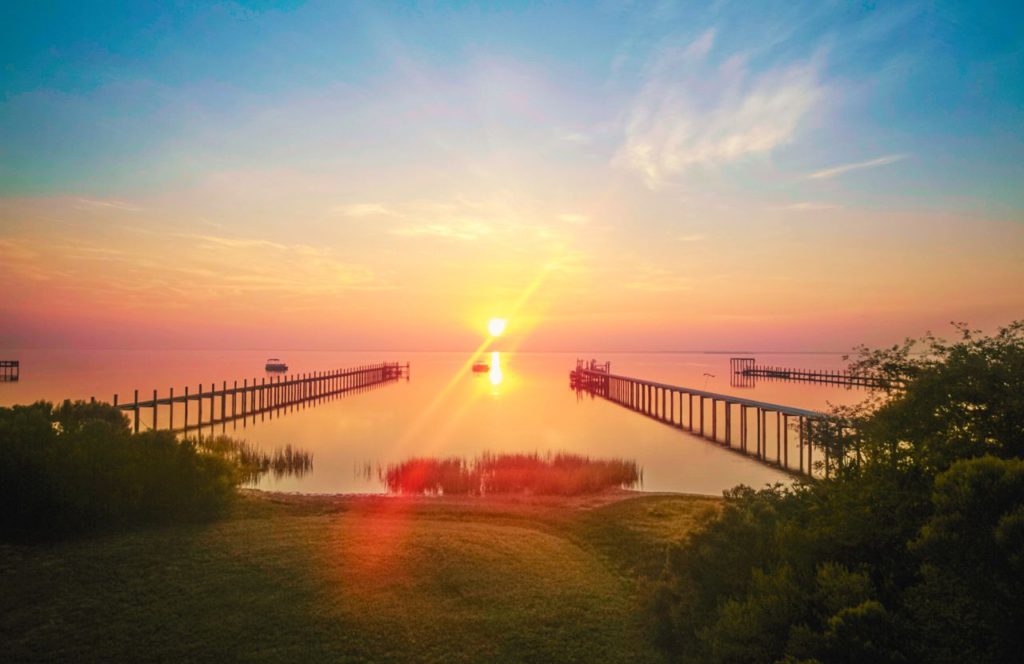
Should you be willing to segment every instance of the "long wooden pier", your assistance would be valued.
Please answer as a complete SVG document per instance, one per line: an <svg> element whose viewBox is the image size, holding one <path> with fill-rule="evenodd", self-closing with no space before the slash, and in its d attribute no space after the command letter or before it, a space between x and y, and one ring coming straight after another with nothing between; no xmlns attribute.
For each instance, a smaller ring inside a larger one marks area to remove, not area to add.
<svg viewBox="0 0 1024 664"><path fill-rule="evenodd" d="M570 373L571 386L602 397L667 425L699 436L724 448L793 474L811 477L827 475L829 467L827 452L813 442L815 427L827 417L820 412L753 400L610 373L610 366L578 361L576 369ZM815 463L816 450L822 463Z"/></svg>
<svg viewBox="0 0 1024 664"><path fill-rule="evenodd" d="M0 360L0 382L14 382L19 380L20 376L20 362L16 360Z"/></svg>
<svg viewBox="0 0 1024 664"><path fill-rule="evenodd" d="M246 379L231 382L221 381L220 387L213 381L206 390L201 383L193 393L187 385L177 395L172 387L164 397L153 390L151 399L139 400L139 391L135 390L131 401L119 403L119 395L113 395L113 405L121 410L129 412L134 432L140 431L140 413L150 413L149 428L154 430L161 428L176 432L183 432L221 425L234 420L246 421L248 417L292 409L297 405L379 385L408 377L410 365L392 361L344 369L280 376ZM183 417L175 424L175 410L182 410Z"/></svg>
<svg viewBox="0 0 1024 664"><path fill-rule="evenodd" d="M875 389L888 389L899 386L890 381L873 376L852 372L848 370L819 370L761 365L757 364L755 358L745 357L732 357L730 361L731 375L741 380L732 382L734 387L753 387L753 380L742 379L760 379L812 382Z"/></svg>

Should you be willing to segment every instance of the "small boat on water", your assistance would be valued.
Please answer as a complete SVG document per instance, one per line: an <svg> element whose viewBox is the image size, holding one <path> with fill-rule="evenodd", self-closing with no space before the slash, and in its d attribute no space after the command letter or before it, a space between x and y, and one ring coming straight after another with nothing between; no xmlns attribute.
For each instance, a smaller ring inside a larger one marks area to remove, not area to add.
<svg viewBox="0 0 1024 664"><path fill-rule="evenodd" d="M268 372L283 372L288 370L288 365L283 361L278 358L271 358L266 361L265 370Z"/></svg>
<svg viewBox="0 0 1024 664"><path fill-rule="evenodd" d="M490 365L484 362L475 362L472 366L472 371L476 373L481 373L490 371Z"/></svg>

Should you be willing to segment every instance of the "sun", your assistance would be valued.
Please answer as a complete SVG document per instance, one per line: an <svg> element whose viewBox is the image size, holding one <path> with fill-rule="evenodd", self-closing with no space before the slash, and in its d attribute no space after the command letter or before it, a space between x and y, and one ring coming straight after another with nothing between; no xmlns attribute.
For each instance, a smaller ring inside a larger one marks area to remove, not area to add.
<svg viewBox="0 0 1024 664"><path fill-rule="evenodd" d="M492 337L498 337L505 331L507 323L506 319L498 318L493 318L489 320L487 325L489 333Z"/></svg>

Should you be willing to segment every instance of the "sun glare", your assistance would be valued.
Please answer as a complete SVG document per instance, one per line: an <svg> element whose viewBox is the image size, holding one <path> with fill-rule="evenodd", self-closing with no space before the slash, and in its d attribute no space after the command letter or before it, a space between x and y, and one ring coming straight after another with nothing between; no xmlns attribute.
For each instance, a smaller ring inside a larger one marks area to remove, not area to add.
<svg viewBox="0 0 1024 664"><path fill-rule="evenodd" d="M488 328L489 334L493 337L498 337L505 331L507 323L506 319L496 318L491 318L488 323Z"/></svg>

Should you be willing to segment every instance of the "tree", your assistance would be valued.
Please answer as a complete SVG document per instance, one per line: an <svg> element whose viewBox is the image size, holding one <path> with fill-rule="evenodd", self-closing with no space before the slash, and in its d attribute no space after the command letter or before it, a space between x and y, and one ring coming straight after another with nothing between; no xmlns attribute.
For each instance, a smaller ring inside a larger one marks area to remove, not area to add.
<svg viewBox="0 0 1024 664"><path fill-rule="evenodd" d="M670 550L663 578L651 604L662 644L681 660L704 662L796 662L1005 661L1016 657L1015 638L1024 628L1024 345L1024 324L1016 322L988 337L958 325L959 339L951 344L930 336L878 351L863 349L852 369L888 382L893 389L853 408L837 409L817 433L820 442L829 446L830 479L756 491L744 487L727 492L725 508L696 533Z"/></svg>

